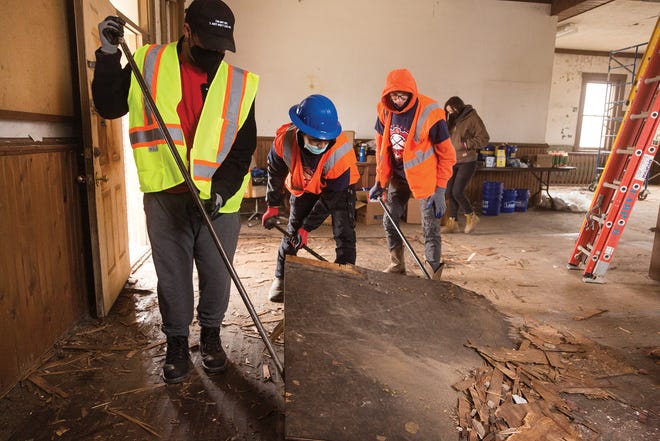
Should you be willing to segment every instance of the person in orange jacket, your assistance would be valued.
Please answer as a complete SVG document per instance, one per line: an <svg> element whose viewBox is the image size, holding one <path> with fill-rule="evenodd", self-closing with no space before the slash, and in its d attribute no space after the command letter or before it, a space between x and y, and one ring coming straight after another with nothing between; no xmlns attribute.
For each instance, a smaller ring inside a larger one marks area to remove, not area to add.
<svg viewBox="0 0 660 441"><path fill-rule="evenodd" d="M441 257L441 237L439 220L446 210L445 190L456 160L455 150L452 145L443 109L436 101L418 92L416 82L411 73L405 69L397 69L389 73L377 107L376 136L376 182L369 194L371 201L381 198L386 190L386 205L393 218L385 216L383 222L387 237L391 262L384 272L406 274L403 243L393 223L398 226L410 197L422 200L421 207L422 226L425 244L425 267L433 279L440 279L444 264Z"/></svg>
<svg viewBox="0 0 660 441"><path fill-rule="evenodd" d="M331 100L322 95L311 95L289 109L290 122L279 127L268 157L267 209L262 218L263 227L269 229L275 226L284 194L284 186L291 193L289 219L287 229L288 237L283 237L278 253L275 277L269 292L269 299L274 302L284 302L284 267L286 255L295 255L300 248L306 246L309 232L319 227L328 216L332 215L333 232L336 245L336 264L354 264L356 259L355 212L355 186L359 178L353 146L342 132L335 107Z"/></svg>

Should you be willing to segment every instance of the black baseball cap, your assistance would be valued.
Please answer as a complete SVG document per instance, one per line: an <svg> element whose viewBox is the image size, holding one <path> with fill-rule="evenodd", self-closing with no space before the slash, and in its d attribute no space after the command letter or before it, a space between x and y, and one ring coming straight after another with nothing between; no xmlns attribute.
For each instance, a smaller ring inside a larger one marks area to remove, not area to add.
<svg viewBox="0 0 660 441"><path fill-rule="evenodd" d="M185 18L185 22L189 24L193 33L198 36L202 44L208 49L223 51L227 50L235 52L235 45L233 34L235 19L232 11L222 0L194 0L186 11Z"/></svg>

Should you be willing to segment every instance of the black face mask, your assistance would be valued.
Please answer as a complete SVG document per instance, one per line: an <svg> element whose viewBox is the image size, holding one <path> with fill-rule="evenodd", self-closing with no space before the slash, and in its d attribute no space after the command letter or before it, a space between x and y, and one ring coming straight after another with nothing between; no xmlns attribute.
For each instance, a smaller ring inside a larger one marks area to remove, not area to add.
<svg viewBox="0 0 660 441"><path fill-rule="evenodd" d="M224 57L224 53L208 49L202 48L198 46L191 46L190 51L195 65L199 67L208 73L214 73L217 69Z"/></svg>

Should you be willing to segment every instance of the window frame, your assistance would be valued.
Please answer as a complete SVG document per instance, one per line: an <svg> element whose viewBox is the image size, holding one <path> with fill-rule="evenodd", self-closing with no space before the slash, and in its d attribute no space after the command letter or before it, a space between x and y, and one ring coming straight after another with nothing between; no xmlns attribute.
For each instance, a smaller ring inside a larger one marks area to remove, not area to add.
<svg viewBox="0 0 660 441"><path fill-rule="evenodd" d="M615 118L622 118L625 112L623 102L626 89L628 76L624 74L590 73L582 73L582 79L575 139L573 149L577 152L609 151L614 141L614 137L606 137L602 146L590 147L580 147L580 143L587 85L589 83L609 84L612 86L610 96L612 97L606 97L606 103L612 103L614 100L614 104L608 107L609 114L604 116L610 119L608 129L612 133L617 133L621 121Z"/></svg>

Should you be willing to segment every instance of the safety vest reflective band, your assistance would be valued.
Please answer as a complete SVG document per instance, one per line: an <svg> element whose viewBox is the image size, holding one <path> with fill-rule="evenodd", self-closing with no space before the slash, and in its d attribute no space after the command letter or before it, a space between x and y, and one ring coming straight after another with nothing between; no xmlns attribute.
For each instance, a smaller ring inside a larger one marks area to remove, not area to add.
<svg viewBox="0 0 660 441"><path fill-rule="evenodd" d="M325 179L336 179L350 169L350 185L357 183L360 177L356 165L357 161L353 147L343 132L335 139L335 144L327 149L322 155L311 179L305 184L302 161L300 159L301 152L297 140L297 130L293 124L287 124L278 129L274 144L276 154L283 158L289 170L285 183L288 190L295 196L299 196L306 192L316 194L320 194L325 185Z"/></svg>
<svg viewBox="0 0 660 441"><path fill-rule="evenodd" d="M186 145L177 108L182 96L179 59L175 41L166 45L148 45L137 50L134 56L182 160L191 171L191 176L203 200L210 197L212 177L229 153L239 130L247 118L256 94L259 80L257 75L222 62L209 88L199 119L192 148L189 153L189 164ZM129 136L132 144L142 192L161 191L180 184L184 180L174 160L152 113L147 106L137 80L132 76L129 94ZM235 196L239 206L243 193L241 188L223 207L222 212L236 211Z"/></svg>
<svg viewBox="0 0 660 441"><path fill-rule="evenodd" d="M437 159L434 147L428 137L431 127L440 120L445 118L444 111L437 102L421 94L418 97L418 105L403 152L403 165L406 178L414 197L418 199L427 197L433 193L436 187ZM377 178L381 185L385 186L391 177L392 173L390 135L390 127L393 114L379 102L379 117L384 127L384 132L382 136L377 136L377 158L378 162L377 169Z"/></svg>

